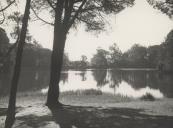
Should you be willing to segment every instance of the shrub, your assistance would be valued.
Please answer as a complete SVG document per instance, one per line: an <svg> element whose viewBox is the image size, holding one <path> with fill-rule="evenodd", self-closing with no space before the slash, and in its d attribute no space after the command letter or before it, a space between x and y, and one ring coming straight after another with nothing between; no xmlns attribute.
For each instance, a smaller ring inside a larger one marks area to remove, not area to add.
<svg viewBox="0 0 173 128"><path fill-rule="evenodd" d="M148 93L147 93L140 98L141 100L150 101L155 101L156 100L154 96L152 94Z"/></svg>

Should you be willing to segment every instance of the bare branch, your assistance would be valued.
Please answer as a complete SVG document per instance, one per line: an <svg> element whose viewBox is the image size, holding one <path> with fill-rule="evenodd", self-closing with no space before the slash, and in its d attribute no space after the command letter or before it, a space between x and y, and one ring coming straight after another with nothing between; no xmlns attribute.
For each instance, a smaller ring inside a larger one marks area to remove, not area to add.
<svg viewBox="0 0 173 128"><path fill-rule="evenodd" d="M0 12L4 11L5 10L12 5L15 1L16 0L11 1L6 7L5 7L0 10Z"/></svg>
<svg viewBox="0 0 173 128"><path fill-rule="evenodd" d="M97 28L99 27L94 24L84 19L77 17L78 20L81 21L90 26L92 26L96 28Z"/></svg>
<svg viewBox="0 0 173 128"><path fill-rule="evenodd" d="M55 10L55 8L51 2L50 0L46 0L47 2L50 6L51 7Z"/></svg>
<svg viewBox="0 0 173 128"><path fill-rule="evenodd" d="M0 22L0 24L3 24L5 20L5 15L3 10L2 12L3 18Z"/></svg>
<svg viewBox="0 0 173 128"><path fill-rule="evenodd" d="M50 25L54 26L54 24L47 21L38 16L38 15L35 11L31 5L31 9L36 17L43 22Z"/></svg>

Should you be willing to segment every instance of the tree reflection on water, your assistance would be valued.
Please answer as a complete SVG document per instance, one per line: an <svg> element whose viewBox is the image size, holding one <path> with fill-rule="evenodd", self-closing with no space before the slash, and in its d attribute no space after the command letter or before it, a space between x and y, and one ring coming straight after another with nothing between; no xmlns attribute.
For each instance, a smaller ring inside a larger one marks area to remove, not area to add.
<svg viewBox="0 0 173 128"><path fill-rule="evenodd" d="M72 91L83 89L98 89L102 91L102 92L106 92L114 94L118 93L121 94L128 96L129 92L128 91L135 94L142 95L142 93L153 93L153 95L162 95L166 97L172 98L173 96L173 85L172 87L173 81L173 74L159 74L158 72L154 71L148 71L142 70L144 71L136 70L127 70L129 71L123 70L96 70L76 71L72 71L68 70L70 71L63 71L61 75L61 84L60 82L61 91L63 91L74 90ZM21 77L19 83L19 87L18 91L20 92L31 91L35 91L43 89L48 87L49 79L49 71L47 70L40 70L24 69L23 71L22 69ZM0 95L1 97L8 94L9 92L9 88L11 76L11 73L6 72L8 73L0 73Z"/></svg>

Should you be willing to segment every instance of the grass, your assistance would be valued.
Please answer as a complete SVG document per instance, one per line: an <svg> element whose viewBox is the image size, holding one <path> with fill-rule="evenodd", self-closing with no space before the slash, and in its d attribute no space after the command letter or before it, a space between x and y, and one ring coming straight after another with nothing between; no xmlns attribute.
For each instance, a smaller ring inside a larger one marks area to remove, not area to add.
<svg viewBox="0 0 173 128"><path fill-rule="evenodd" d="M171 99L163 100L157 100L153 102L143 101L137 100L119 95L115 95L106 93L103 93L98 90L88 89L90 90L84 90L72 91L64 92L60 94L60 101L67 105L60 109L54 108L50 110L44 105L46 100L46 94L30 92L18 94L17 101L17 106L21 107L17 112L16 119L16 123L13 128L51 128L58 127L60 124L61 128L73 128L71 127L83 128L140 128L138 127L145 128L172 128L173 124L173 103ZM5 99L0 99L0 128L3 126L5 119L5 115L6 107L4 106L5 102ZM146 94L141 98L144 100L152 100L153 96L150 94ZM158 112L158 116L152 115L152 112ZM164 113L162 115L161 117L160 112ZM149 110L151 111L144 111Z"/></svg>
<svg viewBox="0 0 173 128"><path fill-rule="evenodd" d="M62 92L62 94L67 95L102 95L103 94L101 90L92 89L88 89L86 90L82 90L70 91Z"/></svg>
<svg viewBox="0 0 173 128"><path fill-rule="evenodd" d="M84 105L88 106L89 105L102 106L104 103L104 105L108 104L112 104L120 102L129 102L133 100L136 100L125 96L122 96L118 94L114 95L109 93L103 93L102 91L93 89L87 89L89 90L84 90L70 91L62 92L60 95L60 100L61 102L66 104L81 105L83 106Z"/></svg>

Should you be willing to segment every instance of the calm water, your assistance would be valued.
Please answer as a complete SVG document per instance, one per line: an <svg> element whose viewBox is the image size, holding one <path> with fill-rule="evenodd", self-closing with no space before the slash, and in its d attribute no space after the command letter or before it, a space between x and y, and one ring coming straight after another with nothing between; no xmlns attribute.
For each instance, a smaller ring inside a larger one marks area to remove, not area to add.
<svg viewBox="0 0 173 128"><path fill-rule="evenodd" d="M68 91L84 90L89 89L94 89L99 90L103 92L114 94L119 94L125 96L131 97L138 98L148 93L152 94L153 96L157 98L161 98L166 97L173 98L173 74L159 74L159 73L155 71L143 70L142 71L138 70L103 70L87 70L85 71L63 71L61 76L60 89L61 92ZM49 72L44 70L37 70L37 71L29 69L24 69L26 70L22 70L21 78L19 83L19 87L18 91L22 92L29 91L35 91L39 90L43 93L46 93L49 81ZM11 73L1 73L0 76L0 96L8 95L9 91Z"/></svg>

